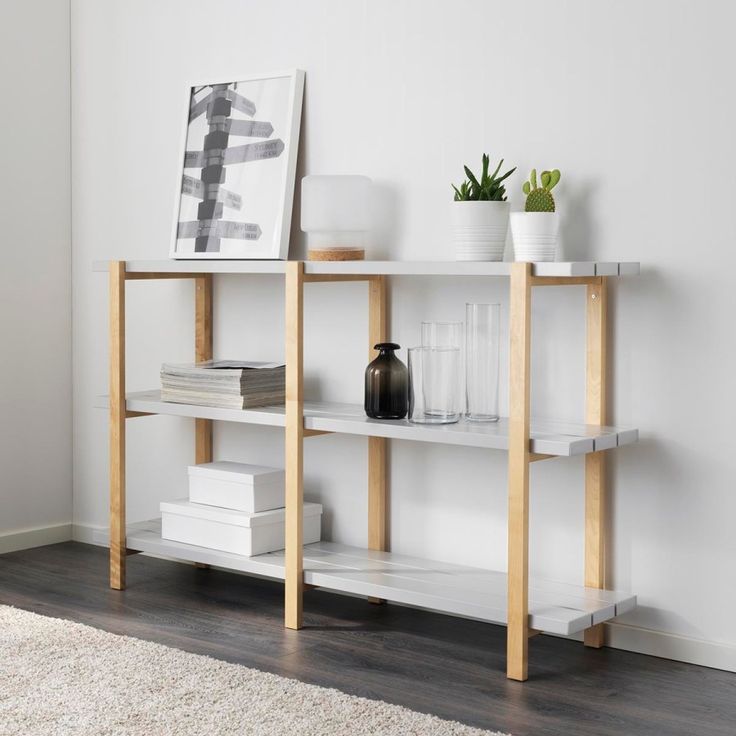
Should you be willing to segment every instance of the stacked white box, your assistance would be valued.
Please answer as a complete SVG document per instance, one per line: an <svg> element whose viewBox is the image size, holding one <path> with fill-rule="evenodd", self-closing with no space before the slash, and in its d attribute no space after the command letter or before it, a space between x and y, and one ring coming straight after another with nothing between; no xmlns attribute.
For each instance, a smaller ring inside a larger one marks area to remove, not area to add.
<svg viewBox="0 0 736 736"><path fill-rule="evenodd" d="M228 509L253 513L283 508L285 503L285 475L283 470L269 467L225 461L218 461L197 465L189 466L189 500L196 503Z"/></svg>
<svg viewBox="0 0 736 736"><path fill-rule="evenodd" d="M285 545L285 473L281 469L224 461L189 466L189 499L161 503L162 525L162 538L187 544L248 556L263 554L283 549ZM303 544L320 541L322 505L313 503L304 503Z"/></svg>
<svg viewBox="0 0 736 736"><path fill-rule="evenodd" d="M247 556L253 556L283 549L285 545L285 509L281 509L252 513L196 504L186 500L160 503L162 515L162 538L174 541ZM320 541L322 505L314 503L304 503L303 539L305 544Z"/></svg>

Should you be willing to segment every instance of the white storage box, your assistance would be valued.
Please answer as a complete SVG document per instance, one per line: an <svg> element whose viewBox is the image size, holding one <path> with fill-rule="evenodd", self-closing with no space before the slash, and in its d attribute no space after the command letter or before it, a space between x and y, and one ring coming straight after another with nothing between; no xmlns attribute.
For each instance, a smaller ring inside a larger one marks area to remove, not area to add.
<svg viewBox="0 0 736 736"><path fill-rule="evenodd" d="M281 508L285 506L285 475L283 470L274 468L226 461L219 461L189 466L189 500L195 503L248 512L258 512Z"/></svg>
<svg viewBox="0 0 736 736"><path fill-rule="evenodd" d="M253 556L283 549L285 545L285 508L254 513L223 509L194 503L187 500L160 503L162 515L162 538L189 544L247 556ZM322 505L314 503L304 503L303 542L307 544L320 541Z"/></svg>

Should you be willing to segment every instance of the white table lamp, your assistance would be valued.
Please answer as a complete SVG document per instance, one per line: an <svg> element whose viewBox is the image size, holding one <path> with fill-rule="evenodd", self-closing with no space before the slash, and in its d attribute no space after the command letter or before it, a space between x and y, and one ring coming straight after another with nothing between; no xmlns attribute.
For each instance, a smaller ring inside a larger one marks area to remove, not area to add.
<svg viewBox="0 0 736 736"><path fill-rule="evenodd" d="M371 196L372 182L370 178L359 175L310 175L302 178L301 229L308 234L308 259L313 260L363 260L371 226Z"/></svg>

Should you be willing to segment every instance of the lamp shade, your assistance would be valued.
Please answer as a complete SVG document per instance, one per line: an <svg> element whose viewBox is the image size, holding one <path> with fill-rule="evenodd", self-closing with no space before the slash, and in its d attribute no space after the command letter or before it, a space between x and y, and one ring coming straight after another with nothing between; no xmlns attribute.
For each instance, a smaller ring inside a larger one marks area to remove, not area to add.
<svg viewBox="0 0 736 736"><path fill-rule="evenodd" d="M302 178L301 207L301 229L308 234L310 248L328 249L333 248L364 248L367 234L371 228L371 196L372 182L370 178L360 175L310 175Z"/></svg>

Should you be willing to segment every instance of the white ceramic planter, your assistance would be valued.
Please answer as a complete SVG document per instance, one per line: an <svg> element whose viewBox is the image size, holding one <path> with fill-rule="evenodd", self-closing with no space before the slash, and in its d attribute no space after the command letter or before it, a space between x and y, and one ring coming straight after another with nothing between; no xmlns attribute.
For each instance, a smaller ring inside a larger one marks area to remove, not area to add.
<svg viewBox="0 0 736 736"><path fill-rule="evenodd" d="M557 212L513 212L510 217L515 261L554 261L556 257L557 243L557 236L559 225L559 217Z"/></svg>
<svg viewBox="0 0 736 736"><path fill-rule="evenodd" d="M463 201L452 203L453 240L457 261L501 261L503 258L509 222L510 203L498 201Z"/></svg>

